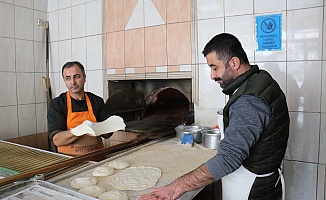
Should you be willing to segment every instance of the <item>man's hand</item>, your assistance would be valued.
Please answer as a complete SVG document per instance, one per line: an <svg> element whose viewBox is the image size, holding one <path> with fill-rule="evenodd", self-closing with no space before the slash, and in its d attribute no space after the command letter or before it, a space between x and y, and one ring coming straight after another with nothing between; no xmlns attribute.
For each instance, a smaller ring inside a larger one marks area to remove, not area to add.
<svg viewBox="0 0 326 200"><path fill-rule="evenodd" d="M62 131L57 133L57 134L54 135L52 139L54 144L58 147L71 144L73 142L79 137L74 135L69 131L71 130L65 130L67 131Z"/></svg>
<svg viewBox="0 0 326 200"><path fill-rule="evenodd" d="M191 172L180 177L170 184L163 187L159 188L152 189L152 193L146 194L139 196L137 200L174 200L178 198L186 192L191 191L195 189L203 187L209 184L214 182L213 178L210 174L205 165L204 164L199 167Z"/></svg>
<svg viewBox="0 0 326 200"><path fill-rule="evenodd" d="M145 194L138 197L137 200L154 200L158 199L167 200L174 200L181 196L183 193L178 192L176 187L175 187L173 183L172 184L159 188L154 188L151 193Z"/></svg>

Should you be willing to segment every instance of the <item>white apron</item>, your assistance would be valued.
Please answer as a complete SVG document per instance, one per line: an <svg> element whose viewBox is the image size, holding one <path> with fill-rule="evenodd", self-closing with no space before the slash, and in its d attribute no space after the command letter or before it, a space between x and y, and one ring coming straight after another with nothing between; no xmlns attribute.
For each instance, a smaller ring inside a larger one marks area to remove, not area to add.
<svg viewBox="0 0 326 200"><path fill-rule="evenodd" d="M222 178L222 199L225 200L248 200L249 195L253 184L257 176L258 177L266 177L272 175L274 172L262 175L258 175L251 172L241 165L239 169L232 173ZM281 179L282 189L282 200L285 200L285 191L284 178L282 174L280 168L279 171L279 179ZM275 185L276 186L278 182L278 180Z"/></svg>

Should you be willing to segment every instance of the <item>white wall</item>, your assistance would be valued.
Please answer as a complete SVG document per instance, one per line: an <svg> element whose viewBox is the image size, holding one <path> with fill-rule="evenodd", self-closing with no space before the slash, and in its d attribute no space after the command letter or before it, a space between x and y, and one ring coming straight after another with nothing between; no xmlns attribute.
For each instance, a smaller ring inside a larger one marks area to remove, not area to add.
<svg viewBox="0 0 326 200"><path fill-rule="evenodd" d="M0 101L0 140L4 140L39 133L47 132L47 126L46 113L47 109L45 89L42 82L42 77L46 77L45 48L45 26L37 26L37 19L40 18L49 21L50 32L49 36L50 42L50 63L49 61L51 86L54 97L67 90L61 77L61 68L66 61L79 60L85 67L87 76L86 89L102 97L106 98L107 93L106 78L106 69L103 71L102 50L103 37L102 34L102 0L65 0L55 1L35 0L0 0L0 90L3 95Z"/></svg>
<svg viewBox="0 0 326 200"><path fill-rule="evenodd" d="M86 72L86 82L85 89L98 95L106 99L107 92L106 79L104 75L107 71L103 69L103 64L102 45L103 41L102 20L102 10L103 4L102 0L63 0L59 1L48 1L48 19L50 26L50 72L51 86L53 87L54 97L67 90L61 75L61 68L66 62L76 60L80 62L84 65Z"/></svg>
<svg viewBox="0 0 326 200"><path fill-rule="evenodd" d="M199 76L199 102L195 106L196 123L207 126L214 126L217 122L217 116L216 111L224 107L227 97L221 93L219 86L210 79L210 72L201 53L204 46L214 35L223 32L230 32L238 37L247 53L250 61L269 71L279 83L287 97L291 120L289 141L284 164L284 171L286 183L286 200L304 199L315 200L325 200L326 133L325 129L326 119L326 94L325 90L326 84L326 25L326 6L324 0L290 0L286 1L252 0L197 0L198 29L198 48L200 65ZM255 38L255 17L260 15L275 14L282 13L282 51L257 52Z"/></svg>
<svg viewBox="0 0 326 200"><path fill-rule="evenodd" d="M0 0L0 90L1 94L0 107L0 138L1 140L19 137L37 133L42 133L47 131L46 116L46 94L42 82L42 78L45 74L45 26L37 26L37 17L46 20L46 1L38 0Z"/></svg>

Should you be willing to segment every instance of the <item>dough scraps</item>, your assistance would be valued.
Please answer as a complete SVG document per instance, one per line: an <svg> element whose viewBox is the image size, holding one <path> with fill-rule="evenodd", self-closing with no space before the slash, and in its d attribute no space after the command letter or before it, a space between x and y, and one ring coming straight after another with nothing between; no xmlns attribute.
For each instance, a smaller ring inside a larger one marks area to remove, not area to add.
<svg viewBox="0 0 326 200"><path fill-rule="evenodd" d="M96 198L101 194L105 192L105 188L95 185L92 186L84 187L79 190L80 193L91 196L91 197L95 197Z"/></svg>
<svg viewBox="0 0 326 200"><path fill-rule="evenodd" d="M98 198L100 200L128 200L128 197L126 193L125 192L121 192L117 190L112 190L114 191L110 191L102 193Z"/></svg>
<svg viewBox="0 0 326 200"><path fill-rule="evenodd" d="M114 174L114 172L115 172L113 168L104 166L98 166L100 167L96 167L93 172L93 176L100 177L108 176Z"/></svg>
<svg viewBox="0 0 326 200"><path fill-rule="evenodd" d="M76 178L71 182L70 186L75 189L80 189L84 187L96 185L97 183L97 179L94 177L82 177L80 178Z"/></svg>
<svg viewBox="0 0 326 200"><path fill-rule="evenodd" d="M110 183L115 189L120 190L130 190L134 191L139 190L144 190L150 188L154 186L161 176L161 171L159 168L140 166L138 167L131 167L124 170L119 173L117 173L117 175L111 179Z"/></svg>
<svg viewBox="0 0 326 200"><path fill-rule="evenodd" d="M128 167L129 167L129 163L125 161L112 161L114 162L110 162L108 166L115 169L124 169Z"/></svg>

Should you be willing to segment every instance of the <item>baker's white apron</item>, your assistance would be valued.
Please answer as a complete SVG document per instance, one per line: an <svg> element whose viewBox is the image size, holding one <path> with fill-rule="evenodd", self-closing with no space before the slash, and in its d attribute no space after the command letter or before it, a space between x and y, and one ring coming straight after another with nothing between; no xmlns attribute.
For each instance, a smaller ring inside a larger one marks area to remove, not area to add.
<svg viewBox="0 0 326 200"><path fill-rule="evenodd" d="M272 175L274 172L262 175L258 175L251 172L241 165L239 169L232 173L222 178L222 199L225 200L248 200L249 195L253 184L257 176L258 177L266 177ZM282 200L285 200L285 192L284 179L280 169L279 168L279 173L282 186ZM277 182L275 186L277 185L278 181Z"/></svg>

